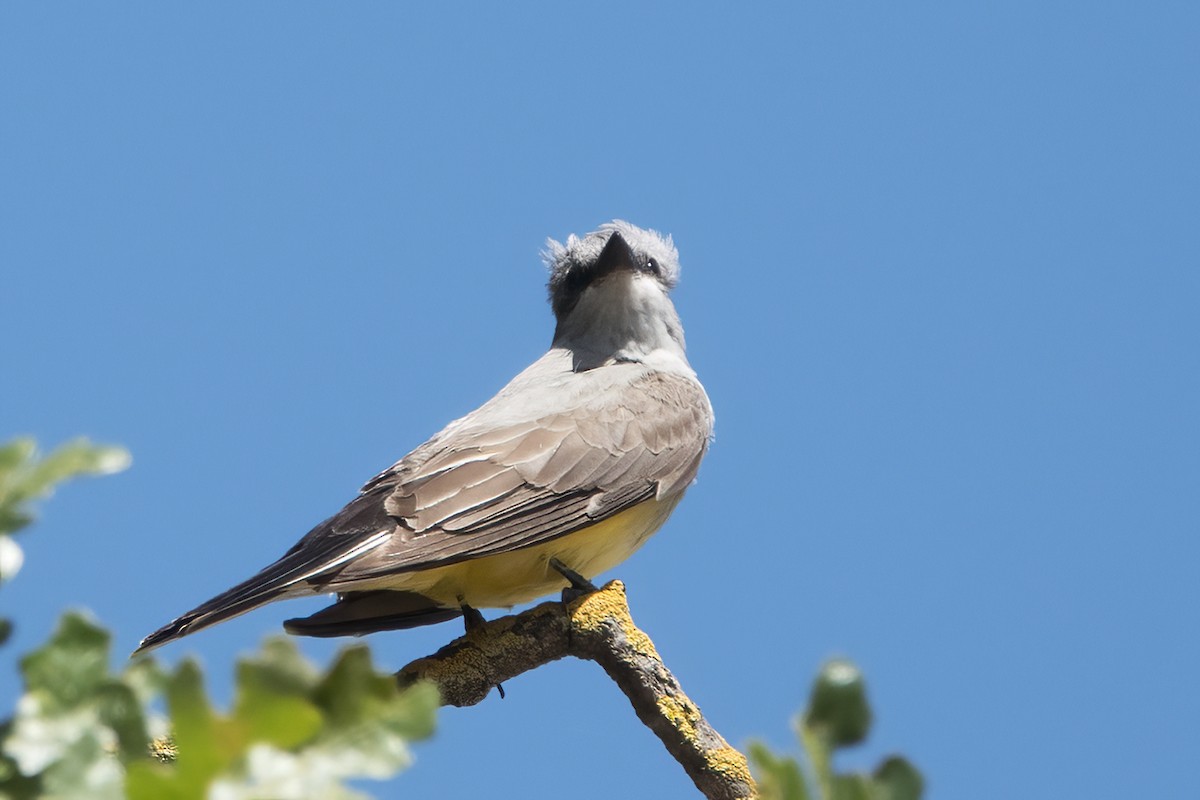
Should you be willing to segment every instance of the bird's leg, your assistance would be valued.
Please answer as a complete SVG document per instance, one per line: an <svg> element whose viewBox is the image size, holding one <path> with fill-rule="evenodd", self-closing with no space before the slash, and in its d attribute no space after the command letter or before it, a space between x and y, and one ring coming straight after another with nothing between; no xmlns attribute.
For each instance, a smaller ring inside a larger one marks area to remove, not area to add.
<svg viewBox="0 0 1200 800"><path fill-rule="evenodd" d="M460 602L460 607L463 615L465 631L469 633L476 629L485 625L486 621L481 612L464 602Z"/></svg>
<svg viewBox="0 0 1200 800"><path fill-rule="evenodd" d="M551 557L548 562L551 567L562 575L571 585L562 591L562 602L568 603L586 594L597 591L597 587L590 581L577 572L568 567L555 557Z"/></svg>
<svg viewBox="0 0 1200 800"><path fill-rule="evenodd" d="M460 599L460 607L463 614L465 631L468 635L474 630L481 628L487 623L480 611L464 602ZM501 699L505 699L506 693L502 684L496 684L496 688Z"/></svg>

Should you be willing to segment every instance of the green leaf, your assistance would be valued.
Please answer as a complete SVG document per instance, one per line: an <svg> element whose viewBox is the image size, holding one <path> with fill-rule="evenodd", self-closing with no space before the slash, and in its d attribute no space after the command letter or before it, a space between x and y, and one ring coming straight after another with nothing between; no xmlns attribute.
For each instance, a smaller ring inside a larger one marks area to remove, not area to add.
<svg viewBox="0 0 1200 800"><path fill-rule="evenodd" d="M19 467L33 457L36 452L36 441L31 437L18 437L4 445L0 446L0 494L4 493L6 476L12 473Z"/></svg>
<svg viewBox="0 0 1200 800"><path fill-rule="evenodd" d="M128 759L140 757L146 753L146 724L142 708L142 703L131 688L116 680L112 680L99 687L93 698L97 708L99 720L116 734L121 756Z"/></svg>
<svg viewBox="0 0 1200 800"><path fill-rule="evenodd" d="M146 737L142 703L133 690L108 672L109 634L82 614L66 613L47 642L20 661L26 690L18 700L16 714L0 736L3 750L2 769L21 790L11 789L8 778L3 781L4 792L17 796L36 787L37 797L122 799L123 772L119 758L144 758Z"/></svg>
<svg viewBox="0 0 1200 800"><path fill-rule="evenodd" d="M221 738L220 721L211 708L204 690L201 670L193 660L189 659L182 662L168 681L166 693L179 755L176 764L182 784L195 790L196 794L183 796L200 798L208 781L230 763L232 752L240 743Z"/></svg>
<svg viewBox="0 0 1200 800"><path fill-rule="evenodd" d="M435 687L419 684L403 691L398 688L393 675L374 672L367 647L355 646L344 650L315 691L314 698L325 714L328 726L310 751L332 761L331 768L344 775L358 774L381 779L410 763L406 741L427 736L432 732L434 716L439 701Z"/></svg>
<svg viewBox="0 0 1200 800"><path fill-rule="evenodd" d="M96 445L83 438L76 439L57 448L45 457L38 459L36 445L32 438L24 437L13 440L0 448L0 533L12 533L23 528L32 521L32 516L25 505L32 500L50 495L58 483L79 475L102 475L120 471L128 467L131 462L129 452L120 447Z"/></svg>
<svg viewBox="0 0 1200 800"><path fill-rule="evenodd" d="M15 505L15 500L13 505L4 505L0 504L0 534L11 534L17 532L26 527L33 521L33 516L29 513L18 510Z"/></svg>
<svg viewBox="0 0 1200 800"><path fill-rule="evenodd" d="M787 756L777 756L761 742L751 742L748 750L764 800L808 800L813 797L823 800L919 800L922 789L922 777L910 763L899 757L888 758L871 776L859 773L839 773L834 770L834 753L837 748L865 737L870 723L870 711L866 700L865 683L859 669L848 661L836 660L824 665L814 682L807 711L793 720L793 726L802 746L807 766Z"/></svg>
<svg viewBox="0 0 1200 800"><path fill-rule="evenodd" d="M110 783L116 762L109 750L116 738L112 731L101 722L95 708L86 705L66 710L49 708L44 694L26 694L18 701L17 712L3 744L4 754L16 765L22 775L31 777L38 776L50 796L89 797L94 795L84 791L83 787L102 787Z"/></svg>
<svg viewBox="0 0 1200 800"><path fill-rule="evenodd" d="M144 706L149 704L152 699L164 694L168 683L168 676L153 658L144 655L136 658L126 666L121 676L121 681L133 691L139 702Z"/></svg>
<svg viewBox="0 0 1200 800"><path fill-rule="evenodd" d="M871 781L867 776L856 774L838 775L833 777L831 784L830 800L874 800Z"/></svg>
<svg viewBox="0 0 1200 800"><path fill-rule="evenodd" d="M125 470L131 463L131 456L123 447L96 445L82 437L61 445L42 459L26 466L24 474L16 485L16 495L25 498L43 497L49 495L57 484L67 479L82 475L106 475Z"/></svg>
<svg viewBox="0 0 1200 800"><path fill-rule="evenodd" d="M391 705L387 716L387 725L393 733L410 741L418 741L432 736L436 727L436 714L441 704L440 692L432 682L420 682L399 691L398 696ZM387 678L394 683L394 676L388 674Z"/></svg>
<svg viewBox="0 0 1200 800"><path fill-rule="evenodd" d="M21 773L14 758L6 752L0 752L0 796L6 800L30 800L43 797L41 774L36 774L31 776L27 776ZM0 743L5 743L9 740L14 726L12 719L0 724Z"/></svg>
<svg viewBox="0 0 1200 800"><path fill-rule="evenodd" d="M278 695L263 692L245 695L233 715L248 741L265 742L283 749L289 749L310 740L321 727L322 719L320 712L312 704L301 698Z"/></svg>
<svg viewBox="0 0 1200 800"><path fill-rule="evenodd" d="M234 710L227 720L213 712L204 696L197 667L187 662L169 679L167 692L178 755L173 763L157 764L144 760L127 766L126 790L131 800L198 800L208 793L234 800L286 797L292 800L349 800L363 796L342 785L344 780L363 777L386 778L410 762L407 741L430 732L439 699L435 688L422 684L409 691L399 692L391 675L374 671L366 647L352 647L342 653L324 676L304 658L290 640L274 638L265 642L259 653L238 663Z"/></svg>
<svg viewBox="0 0 1200 800"><path fill-rule="evenodd" d="M835 659L824 665L814 682L810 695L809 706L804 715L804 725L828 739L834 747L856 744L864 740L869 732L871 721L871 712L866 696L865 680L857 666L848 660Z"/></svg>
<svg viewBox="0 0 1200 800"><path fill-rule="evenodd" d="M237 696L233 717L249 741L263 741L284 749L296 746L310 739L322 726L322 713L307 697L319 678L317 672L299 653L295 645L279 636L265 642L260 656L241 660L237 668Z"/></svg>
<svg viewBox="0 0 1200 800"><path fill-rule="evenodd" d="M126 766L125 792L128 800L202 800L206 793L206 784L180 775L177 764L160 764L143 761L131 763Z"/></svg>
<svg viewBox="0 0 1200 800"><path fill-rule="evenodd" d="M13 625L10 619L6 618L0 617L0 646L6 643L13 631Z"/></svg>
<svg viewBox="0 0 1200 800"><path fill-rule="evenodd" d="M52 708L64 709L77 706L107 680L110 635L77 611L64 614L50 640L40 648L31 652L21 660L21 668L28 692L43 693Z"/></svg>
<svg viewBox="0 0 1200 800"><path fill-rule="evenodd" d="M324 711L331 727L348 727L359 723L373 714L389 701L397 697L399 692L392 677L377 674L373 668L368 648L362 645L356 645L343 650L327 674L316 688L314 698Z"/></svg>
<svg viewBox="0 0 1200 800"><path fill-rule="evenodd" d="M268 688L278 693L308 696L316 687L321 677L319 670L304 657L291 639L281 636L273 636L266 639L261 646L259 655L240 660L238 671L239 689Z"/></svg>
<svg viewBox="0 0 1200 800"><path fill-rule="evenodd" d="M924 782L920 773L909 761L899 756L890 756L874 772L874 780L878 789L877 796L882 800L919 800L923 793Z"/></svg>
<svg viewBox="0 0 1200 800"><path fill-rule="evenodd" d="M418 684L405 690L399 689L394 676L389 673L379 673L374 670L367 647L360 645L345 649L315 691L314 698L324 711L331 729L356 727L366 723L379 725L395 735L410 739L424 738L432 734L434 714L439 702L435 688L427 684Z"/></svg>
<svg viewBox="0 0 1200 800"><path fill-rule="evenodd" d="M124 800L123 771L120 764L110 751L110 741L106 729L98 725L88 728L85 734L76 738L61 758L47 768L42 776L44 791L49 798L88 798L92 800Z"/></svg>
<svg viewBox="0 0 1200 800"><path fill-rule="evenodd" d="M793 724L808 762L813 772L813 778L818 790L818 796L824 800L829 800L832 795L833 768L831 747L828 738L806 723L803 717L795 719Z"/></svg>
<svg viewBox="0 0 1200 800"><path fill-rule="evenodd" d="M749 756L757 774L757 783L762 800L809 800L810 795L798 762L792 758L784 756L775 756L766 745L760 742L751 742L748 747Z"/></svg>
<svg viewBox="0 0 1200 800"><path fill-rule="evenodd" d="M35 800L44 799L45 794L43 790L41 776L28 777L20 774L12 763L4 759L0 759L0 798L7 800Z"/></svg>

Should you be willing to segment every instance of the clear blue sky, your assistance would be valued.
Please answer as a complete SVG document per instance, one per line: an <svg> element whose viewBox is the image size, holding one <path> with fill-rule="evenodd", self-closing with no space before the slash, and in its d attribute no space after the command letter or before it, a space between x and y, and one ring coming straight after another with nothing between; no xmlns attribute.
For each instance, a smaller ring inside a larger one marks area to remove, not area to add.
<svg viewBox="0 0 1200 800"><path fill-rule="evenodd" d="M931 798L1178 797L1192 787L1200 748L1200 579L1200 11L1194 3L783 4L701 9L701 4L456 4L415 11L400 4L4 4L0 9L0 382L0 438L30 432L49 447L78 433L129 446L136 461L128 473L63 489L26 540L28 564L2 600L21 630L0 655L0 693L11 703L15 654L44 639L62 607L87 606L116 631L119 658L158 625L261 567L353 495L360 483L493 392L548 345L552 327L538 251L544 241L618 217L675 234L685 272L676 296L694 362L717 408L717 439L692 490L665 530L615 573L627 581L635 614L711 721L736 745L755 735L790 747L789 722L822 660L843 653L864 666L879 724L846 765L868 765L890 750L908 754L928 775ZM695 797L688 781L595 665L562 662L510 682L508 699L445 713L410 773L374 789L379 797ZM233 661L283 620L319 605L275 605L169 647L164 659L199 653L218 697L228 698ZM397 667L458 635L454 624L371 639L379 663ZM324 661L336 644L306 641L305 650Z"/></svg>

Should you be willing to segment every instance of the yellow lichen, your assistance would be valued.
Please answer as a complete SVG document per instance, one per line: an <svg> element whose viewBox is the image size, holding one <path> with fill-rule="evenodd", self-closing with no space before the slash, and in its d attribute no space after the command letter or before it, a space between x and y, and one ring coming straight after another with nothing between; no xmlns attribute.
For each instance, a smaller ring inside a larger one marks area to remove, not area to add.
<svg viewBox="0 0 1200 800"><path fill-rule="evenodd" d="M744 782L751 787L755 786L746 757L739 751L729 745L725 745L710 751L705 755L705 759L711 770L730 777L735 780Z"/></svg>
<svg viewBox="0 0 1200 800"><path fill-rule="evenodd" d="M458 684L464 681L471 681L486 673L488 663L486 657L476 647L459 649L450 659L427 658L413 662L407 669L414 671L416 675L440 685Z"/></svg>
<svg viewBox="0 0 1200 800"><path fill-rule="evenodd" d="M701 718L699 711L693 703L685 697L678 698L669 696L662 696L657 699L657 703L660 713L669 720L674 727L690 741L694 742L697 737L696 724Z"/></svg>
<svg viewBox="0 0 1200 800"><path fill-rule="evenodd" d="M573 625L582 630L595 631L607 620L616 620L627 640L636 651L643 655L661 663L661 659L651 639L634 624L629 611L624 584L618 580L612 580L598 591L584 596L571 603L568 609Z"/></svg>
<svg viewBox="0 0 1200 800"><path fill-rule="evenodd" d="M651 639L633 623L631 619L627 614L621 623L627 639L638 652L661 663L661 659Z"/></svg>
<svg viewBox="0 0 1200 800"><path fill-rule="evenodd" d="M620 581L615 580L608 583L599 591L584 595L571 602L568 609L573 625L581 630L592 631L598 630L605 620L627 616L624 586Z"/></svg>

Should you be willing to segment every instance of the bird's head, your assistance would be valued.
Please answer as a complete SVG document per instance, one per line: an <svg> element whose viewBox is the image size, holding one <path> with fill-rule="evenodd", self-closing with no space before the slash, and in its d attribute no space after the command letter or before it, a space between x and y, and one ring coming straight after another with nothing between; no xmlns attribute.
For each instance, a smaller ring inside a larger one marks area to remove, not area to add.
<svg viewBox="0 0 1200 800"><path fill-rule="evenodd" d="M671 358L682 359L685 365L683 329L668 293L679 282L679 257L670 237L617 220L581 237L570 235L564 244L550 238L542 255L551 273L549 283L550 301L557 320L554 344L585 355L588 363L610 360L643 361Z"/></svg>

